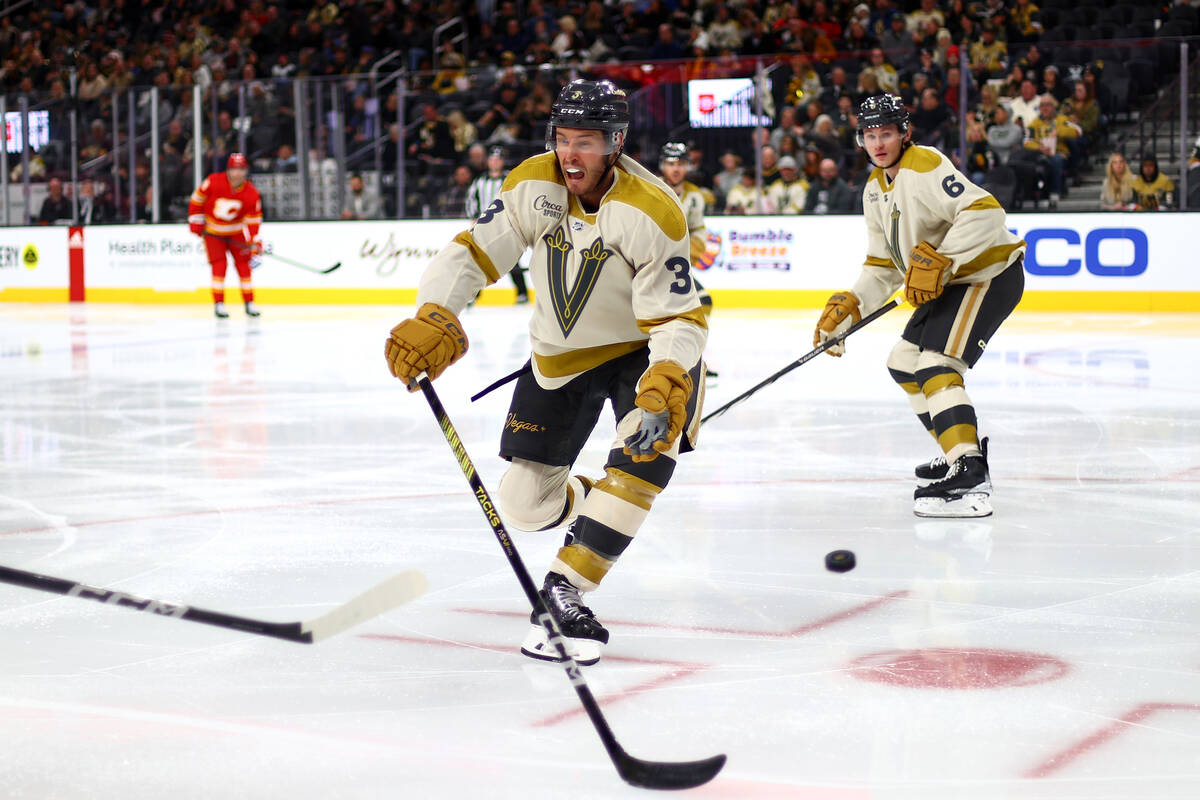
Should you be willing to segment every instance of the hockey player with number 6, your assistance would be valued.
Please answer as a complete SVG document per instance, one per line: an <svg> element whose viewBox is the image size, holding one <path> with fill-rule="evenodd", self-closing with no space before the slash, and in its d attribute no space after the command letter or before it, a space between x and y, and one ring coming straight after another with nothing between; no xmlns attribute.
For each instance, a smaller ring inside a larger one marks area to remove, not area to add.
<svg viewBox="0 0 1200 800"><path fill-rule="evenodd" d="M610 635L583 601L582 594L595 590L634 538L655 499L671 479L678 454L695 446L703 397L702 356L708 329L690 272L688 230L680 204L671 189L623 152L630 116L626 95L609 81L572 80L553 103L547 130L547 153L529 158L510 171L495 202L431 261L419 285L416 316L395 326L384 347L391 374L409 384L423 371L433 380L467 352L468 339L456 316L485 284L495 283L529 246L533 248L530 266L537 291L530 328L533 355L516 385L500 441L500 455L511 463L500 481L498 499L506 519L521 530L548 530L570 523L569 537L550 565L541 593L578 664L595 663ZM602 479L593 480L570 472L608 401L618 422ZM559 660L535 619L521 652L536 659Z"/></svg>
<svg viewBox="0 0 1200 800"><path fill-rule="evenodd" d="M938 149L912 144L907 110L897 96L884 94L864 99L858 115L858 142L875 165L864 186L864 214L868 231L868 248L862 271L852 290L833 294L818 322L813 345L835 336L885 303L903 285L905 298L915 309L887 362L891 376L906 393L917 417L942 450L942 455L916 468L915 515L926 517L980 517L992 514L986 438L979 440L975 409L964 387L964 373L979 360L988 342L1017 305L1023 293L1025 242L1008 231L1004 210L993 196L970 181ZM839 357L845 350L841 343L825 352Z"/></svg>

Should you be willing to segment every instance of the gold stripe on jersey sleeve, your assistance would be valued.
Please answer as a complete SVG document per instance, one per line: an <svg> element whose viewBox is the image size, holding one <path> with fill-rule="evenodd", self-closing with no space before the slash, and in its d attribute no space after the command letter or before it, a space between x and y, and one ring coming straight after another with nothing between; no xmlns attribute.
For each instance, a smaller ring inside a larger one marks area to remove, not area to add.
<svg viewBox="0 0 1200 800"><path fill-rule="evenodd" d="M638 329L648 334L652 328L677 320L690 322L703 329L708 330L707 318L701 305L694 309L680 314L655 319L637 320Z"/></svg>
<svg viewBox="0 0 1200 800"><path fill-rule="evenodd" d="M1025 246L1025 240L1012 244L998 245L987 249L978 256L961 266L954 274L954 279L971 275L981 271L1000 262L1007 263L1011 257L1012 253L1019 248Z"/></svg>
<svg viewBox="0 0 1200 800"><path fill-rule="evenodd" d="M889 268L893 268L893 263L890 259L871 256L867 256L864 262L864 266Z"/></svg>
<svg viewBox="0 0 1200 800"><path fill-rule="evenodd" d="M462 231L452 241L459 244L467 249L476 265L487 277L489 285L496 282L499 278L499 274L490 257L478 245L470 231Z"/></svg>
<svg viewBox="0 0 1200 800"><path fill-rule="evenodd" d="M540 180L565 186L554 152L547 152L527 159L512 169L505 179L501 188L502 192L510 190L517 184L525 180Z"/></svg>
<svg viewBox="0 0 1200 800"><path fill-rule="evenodd" d="M651 220L673 241L679 241L687 235L687 225L680 205L660 188L642 178L627 171L618 165L617 170L619 175L615 185L605 197L603 202L620 202L631 206L641 211Z"/></svg>
<svg viewBox="0 0 1200 800"><path fill-rule="evenodd" d="M549 378L557 378L581 373L614 359L647 346L646 340L630 341L568 351L557 355L545 355L534 353L534 359L541 374Z"/></svg>
<svg viewBox="0 0 1200 800"><path fill-rule="evenodd" d="M980 198L974 201L963 210L968 211L995 209L1003 210L1001 206L994 196L988 194L986 197Z"/></svg>

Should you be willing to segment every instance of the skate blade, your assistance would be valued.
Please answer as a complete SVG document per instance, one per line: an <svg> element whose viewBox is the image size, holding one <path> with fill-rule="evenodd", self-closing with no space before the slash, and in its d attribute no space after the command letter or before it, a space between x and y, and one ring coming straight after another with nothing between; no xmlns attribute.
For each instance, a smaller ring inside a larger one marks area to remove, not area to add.
<svg viewBox="0 0 1200 800"><path fill-rule="evenodd" d="M917 498L914 503L914 514L919 517L938 518L974 518L991 516L993 512L988 495L983 493L968 493L959 498L947 501L941 498Z"/></svg>
<svg viewBox="0 0 1200 800"><path fill-rule="evenodd" d="M521 649L522 654L535 659L561 663L562 660L556 648L550 644L542 627L538 625L532 627L522 644ZM599 662L602 646L600 642L589 639L573 638L564 636L563 640L570 655L580 666L589 666Z"/></svg>

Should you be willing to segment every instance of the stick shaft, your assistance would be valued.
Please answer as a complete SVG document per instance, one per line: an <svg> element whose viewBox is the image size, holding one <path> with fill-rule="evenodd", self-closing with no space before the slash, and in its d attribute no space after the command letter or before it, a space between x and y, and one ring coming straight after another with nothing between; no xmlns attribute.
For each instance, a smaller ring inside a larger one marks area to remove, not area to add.
<svg viewBox="0 0 1200 800"><path fill-rule="evenodd" d="M279 623L259 620L178 604L144 598L118 591L0 565L0 582L132 609L162 616L167 616L248 633L303 643L312 643L312 634L303 630L300 622Z"/></svg>
<svg viewBox="0 0 1200 800"><path fill-rule="evenodd" d="M722 415L731 408L790 372L843 341L852 334L899 305L899 301L892 300L851 326L846 331L823 342L812 350L712 412L702 418L701 423L706 423Z"/></svg>

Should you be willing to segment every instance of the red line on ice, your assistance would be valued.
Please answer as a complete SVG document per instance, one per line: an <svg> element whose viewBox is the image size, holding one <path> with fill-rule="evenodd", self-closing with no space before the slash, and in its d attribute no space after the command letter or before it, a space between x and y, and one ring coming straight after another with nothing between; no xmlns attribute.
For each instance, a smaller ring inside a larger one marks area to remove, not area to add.
<svg viewBox="0 0 1200 800"><path fill-rule="evenodd" d="M1111 723L1072 745L1058 752L1025 773L1026 778L1044 778L1062 769L1081 756L1094 750L1156 713L1163 711L1189 711L1200 712L1200 704L1170 703L1146 703L1136 707Z"/></svg>
<svg viewBox="0 0 1200 800"><path fill-rule="evenodd" d="M606 623L616 626L649 629L773 638L791 638L805 635L867 612L898 599L908 596L908 590L902 590L876 598L786 631L766 631L747 629L704 626L686 626L630 620L606 620ZM510 617L526 617L526 613L502 611L485 609L461 608L455 610L461 613Z"/></svg>

